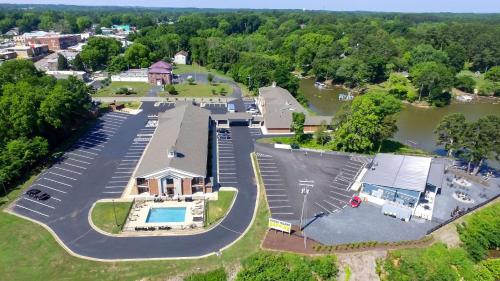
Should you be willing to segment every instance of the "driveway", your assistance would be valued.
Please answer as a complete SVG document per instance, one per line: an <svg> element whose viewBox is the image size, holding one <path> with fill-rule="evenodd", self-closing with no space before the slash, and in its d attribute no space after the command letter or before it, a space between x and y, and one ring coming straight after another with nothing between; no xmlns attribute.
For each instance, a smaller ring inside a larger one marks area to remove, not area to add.
<svg viewBox="0 0 500 281"><path fill-rule="evenodd" d="M238 238L250 224L256 201L256 189L249 155L253 150L253 145L248 128L240 127L233 130L234 138L238 141L237 166L242 172L238 174L238 193L233 207L220 225L205 233L187 236L147 237L113 237L104 235L91 228L88 219L89 211L94 202L100 199L119 197L137 162L140 154L149 140L152 130L146 127L147 116L169 108L167 105L155 108L151 102L145 102L142 107L143 111L137 115L127 115L119 113L107 113L102 116L96 126L78 141L73 148L65 153L58 162L39 176L32 186L52 195L51 199L41 202L32 200L24 195L17 199L13 207L14 212L40 222L52 229L65 246L75 253L85 257L107 260L190 257L195 257L215 252L226 246Z"/></svg>

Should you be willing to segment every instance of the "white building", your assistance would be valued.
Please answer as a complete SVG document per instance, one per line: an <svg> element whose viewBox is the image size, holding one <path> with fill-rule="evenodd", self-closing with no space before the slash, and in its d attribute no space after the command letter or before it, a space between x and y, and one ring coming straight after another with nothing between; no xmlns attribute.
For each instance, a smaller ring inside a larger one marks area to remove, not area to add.
<svg viewBox="0 0 500 281"><path fill-rule="evenodd" d="M187 64L187 60L188 54L186 51L181 51L177 53L176 53L174 57L174 63L177 64L181 65L185 65Z"/></svg>

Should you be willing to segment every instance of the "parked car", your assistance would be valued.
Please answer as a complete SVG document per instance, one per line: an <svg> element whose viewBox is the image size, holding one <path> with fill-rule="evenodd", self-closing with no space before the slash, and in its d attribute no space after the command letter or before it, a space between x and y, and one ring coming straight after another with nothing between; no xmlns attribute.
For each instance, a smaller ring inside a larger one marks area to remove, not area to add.
<svg viewBox="0 0 500 281"><path fill-rule="evenodd" d="M28 196L32 198L36 198L39 193L40 195L41 191L42 190L36 189L31 189L27 191L26 194Z"/></svg>
<svg viewBox="0 0 500 281"><path fill-rule="evenodd" d="M361 198L359 196L355 196L350 200L350 204L352 208L355 208L359 207L362 202Z"/></svg>
<svg viewBox="0 0 500 281"><path fill-rule="evenodd" d="M235 105L230 103L227 104L227 109L229 113L235 113L236 111Z"/></svg>
<svg viewBox="0 0 500 281"><path fill-rule="evenodd" d="M218 130L217 128L217 132L220 134L228 134L231 132L227 129L223 128L219 128Z"/></svg>
<svg viewBox="0 0 500 281"><path fill-rule="evenodd" d="M248 113L252 113L253 114L258 113L258 109L254 108L250 108L245 111Z"/></svg>
<svg viewBox="0 0 500 281"><path fill-rule="evenodd" d="M45 201L51 198L51 196L49 194L45 193L42 194L36 197L37 200L41 201Z"/></svg>

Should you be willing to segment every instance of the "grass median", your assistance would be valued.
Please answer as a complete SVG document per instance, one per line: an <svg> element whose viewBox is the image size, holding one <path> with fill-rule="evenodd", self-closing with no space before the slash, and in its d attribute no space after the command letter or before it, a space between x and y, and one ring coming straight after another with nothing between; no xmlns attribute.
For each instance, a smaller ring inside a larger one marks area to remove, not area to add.
<svg viewBox="0 0 500 281"><path fill-rule="evenodd" d="M132 202L98 202L94 207L91 216L92 221L96 227L106 232L115 234L120 233L124 225L132 204Z"/></svg>
<svg viewBox="0 0 500 281"><path fill-rule="evenodd" d="M229 210L236 194L236 191L218 191L218 200L214 200L208 201L207 206L208 211L207 212L207 225L209 226L217 222L225 216Z"/></svg>
<svg viewBox="0 0 500 281"><path fill-rule="evenodd" d="M207 258L187 260L142 261L134 262L99 262L86 260L75 257L66 252L44 228L32 222L4 212L0 212L0 232L2 236L0 240L0 274L2 280L131 280L165 280L178 275L183 275L191 273L197 268L205 270L215 269L222 266L229 267L239 263L247 257L260 250L260 243L266 231L269 213L263 191L261 189L256 217L250 229L242 238L229 248L219 257L213 255ZM10 200L4 197L0 199L5 203L10 203L12 199L17 197L36 177L36 175L9 194Z"/></svg>
<svg viewBox="0 0 500 281"><path fill-rule="evenodd" d="M223 83L216 83L212 84L204 83L199 83L191 84L187 83L178 84L174 85L175 89L177 93L176 95L168 95L168 97L228 97L232 94L233 90L229 84Z"/></svg>
<svg viewBox="0 0 500 281"><path fill-rule="evenodd" d="M152 87L151 85L145 82L131 82L115 81L117 82L112 82L107 86L97 91L98 92L92 96L96 97L106 97L137 96L146 96ZM125 95L117 95L116 92L122 88L126 88L131 90L135 94Z"/></svg>

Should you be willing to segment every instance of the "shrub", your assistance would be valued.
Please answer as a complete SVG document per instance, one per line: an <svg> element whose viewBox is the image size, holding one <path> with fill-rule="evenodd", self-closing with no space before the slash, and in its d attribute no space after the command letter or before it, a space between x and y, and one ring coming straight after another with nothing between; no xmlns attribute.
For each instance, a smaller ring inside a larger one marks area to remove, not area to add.
<svg viewBox="0 0 500 281"><path fill-rule="evenodd" d="M455 87L465 92L472 93L473 93L475 86L475 80L471 77L466 75L462 75L457 77L455 83Z"/></svg>
<svg viewBox="0 0 500 281"><path fill-rule="evenodd" d="M175 85L168 84L170 85L165 85L164 90L168 92L171 95L177 95L178 93L175 87L173 86Z"/></svg>
<svg viewBox="0 0 500 281"><path fill-rule="evenodd" d="M120 95L129 95L134 94L136 93L132 90L128 88L122 87L124 88L120 88L116 90L115 94Z"/></svg>
<svg viewBox="0 0 500 281"><path fill-rule="evenodd" d="M338 269L335 256L326 256L318 258L312 260L311 263L311 267L314 272L319 276L320 276L322 280L327 280L331 279L332 280L336 277L338 273Z"/></svg>
<svg viewBox="0 0 500 281"><path fill-rule="evenodd" d="M224 270L224 268L220 268L215 270L203 273L199 273L193 274L184 279L186 281L226 281L227 279L227 274Z"/></svg>

